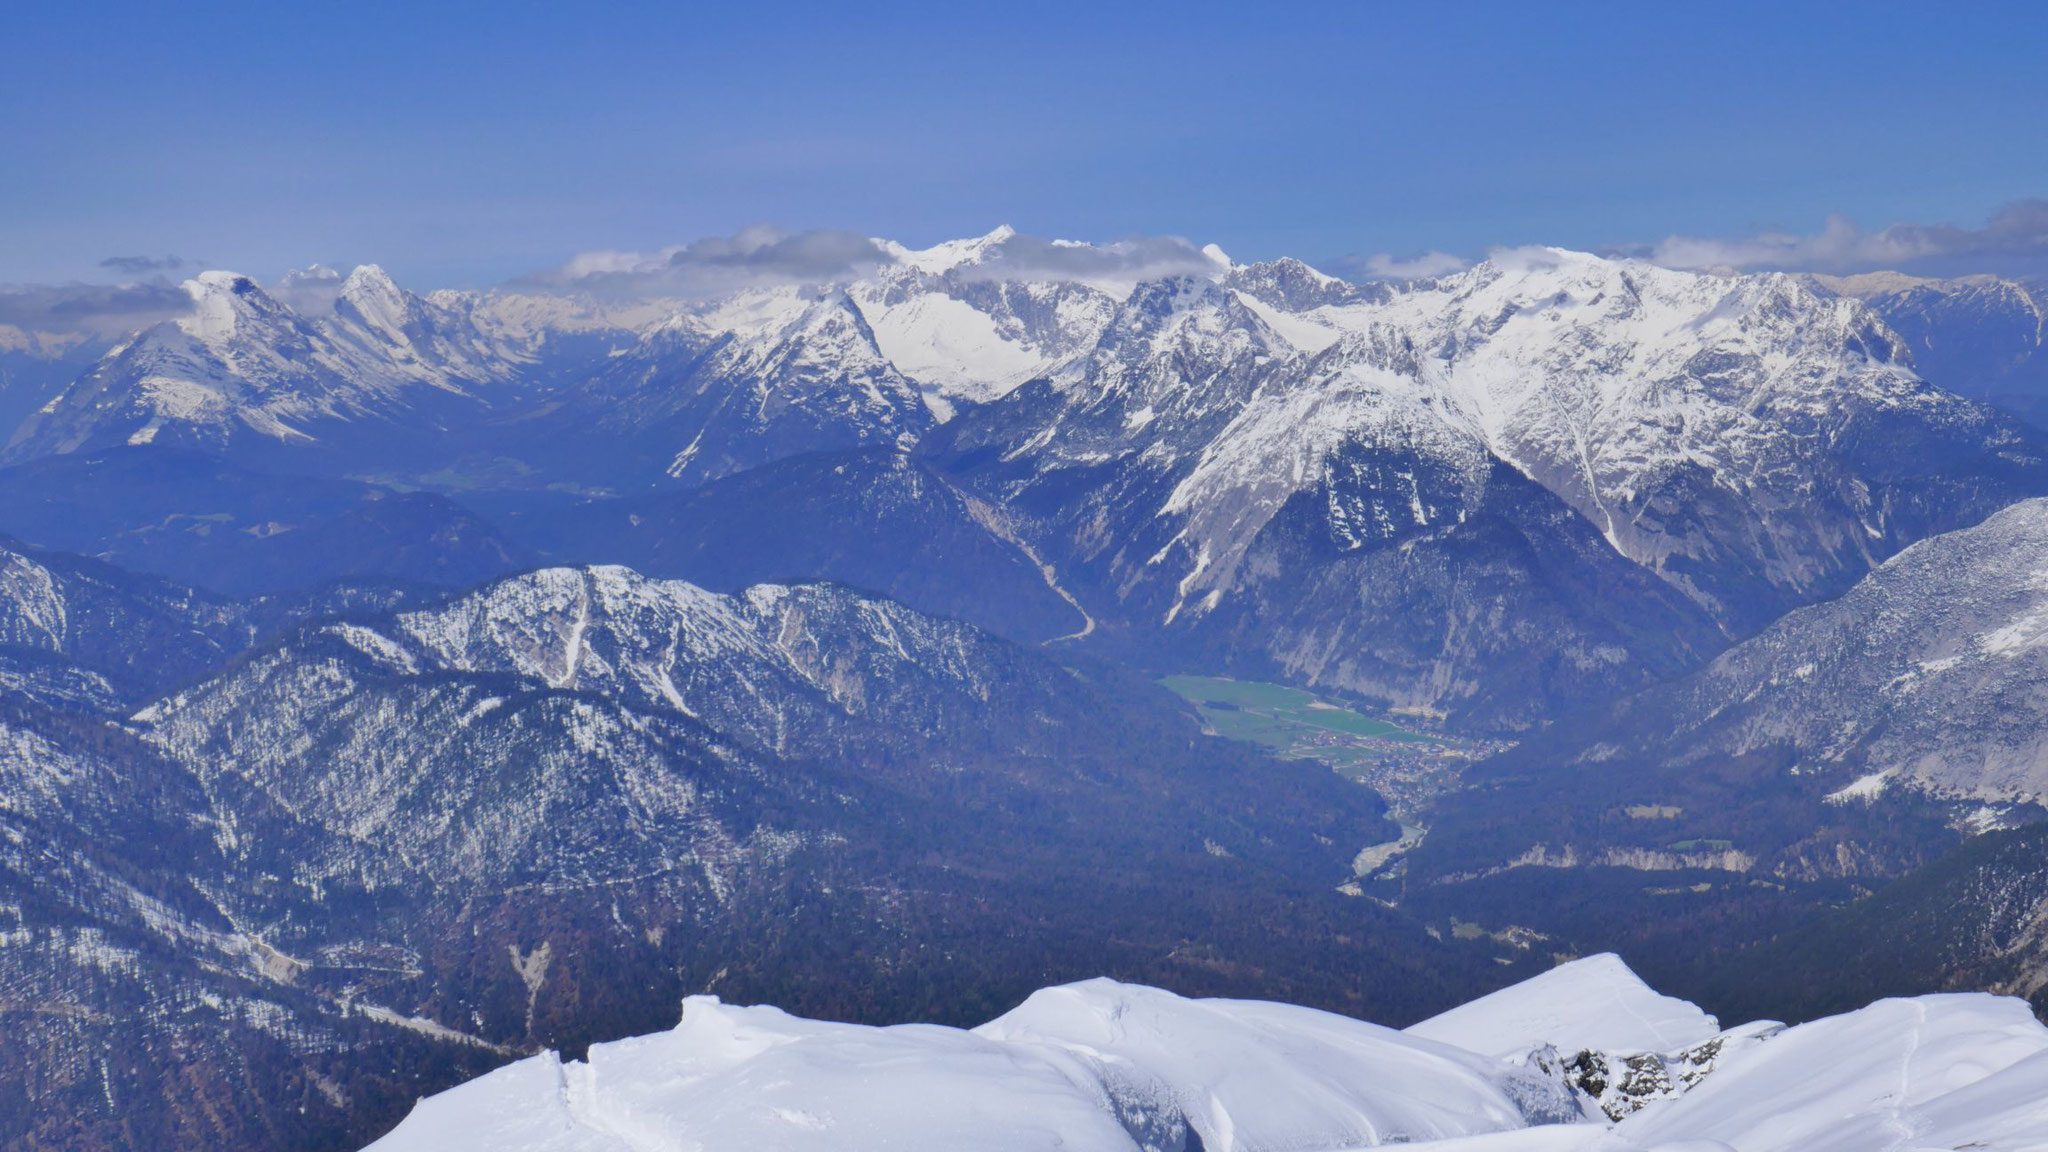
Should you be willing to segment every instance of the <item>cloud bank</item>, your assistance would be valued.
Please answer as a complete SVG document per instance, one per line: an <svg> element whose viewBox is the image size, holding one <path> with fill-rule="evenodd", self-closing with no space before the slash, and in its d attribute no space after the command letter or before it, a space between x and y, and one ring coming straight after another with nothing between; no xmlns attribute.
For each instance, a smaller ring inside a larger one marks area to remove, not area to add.
<svg viewBox="0 0 2048 1152"><path fill-rule="evenodd" d="M748 288L792 284L826 283L858 277L894 260L873 240L855 233L829 230L790 232L762 225L725 237L712 237L650 253L610 250L581 252L553 272L518 282L525 287L580 289L609 297L708 297Z"/></svg>
<svg viewBox="0 0 2048 1152"><path fill-rule="evenodd" d="M191 307L190 297L177 285L161 280L122 285L36 285L0 287L0 325L31 332L116 336L185 314Z"/></svg>
<svg viewBox="0 0 2048 1152"><path fill-rule="evenodd" d="M1370 279L1416 279L1440 277L1463 271L1472 263L1465 258L1439 251L1431 250L1413 258L1401 259L1386 253L1379 253L1369 257L1363 262L1363 272Z"/></svg>
<svg viewBox="0 0 2048 1152"><path fill-rule="evenodd" d="M1437 278L1461 272L1472 266L1473 261L1465 257L1432 249L1413 256L1399 256L1385 251L1366 255L1353 254L1315 263L1316 267L1341 278L1356 283L1375 281L1402 281Z"/></svg>
<svg viewBox="0 0 2048 1152"><path fill-rule="evenodd" d="M1175 276L1213 274L1226 259L1218 250L1200 248L1184 238L1169 236L1136 237L1100 245L1049 239L1012 233L989 247L980 262L961 268L959 275L969 280L1136 282L1162 279Z"/></svg>
<svg viewBox="0 0 2048 1152"><path fill-rule="evenodd" d="M596 250L579 253L554 271L514 282L514 287L547 290L575 289L610 297L707 298L749 288L835 283L863 277L906 260L907 250L856 233L830 230L789 231L762 225L729 236L708 238L651 252ZM957 275L969 280L1133 282L1179 275L1214 273L1227 257L1175 236L1137 237L1099 245L1047 239L1003 230L988 237L976 261L958 268Z"/></svg>
<svg viewBox="0 0 2048 1152"><path fill-rule="evenodd" d="M100 261L100 267L130 275L138 276L151 273L176 271L187 266L188 262L177 256L173 255L159 258L146 256L112 256Z"/></svg>
<svg viewBox="0 0 2048 1152"><path fill-rule="evenodd" d="M1925 276L1992 275L2048 278L2048 198L2008 202L1977 227L1903 222L1872 230L1843 215L1830 216L1817 232L1765 231L1738 237L1668 236L1657 242L1612 248L1606 252L1674 268L1835 273L1893 270ZM794 231L764 226L649 252L599 250L580 253L553 271L515 281L507 287L540 292L583 291L614 299L703 299L757 287L840 283L914 258L902 248L853 232L821 229ZM168 274L195 266L180 256L120 255L103 258L101 268L135 279L128 283L0 286L0 327L58 337L114 337L188 313L191 301ZM1106 284L1215 273L1226 260L1220 251L1173 236L1139 236L1105 244L1087 244L1012 233L1005 228L978 242L979 256L954 274L983 281L1079 281ZM1429 279L1461 272L1473 262L1457 254L1430 250L1406 257L1383 252L1322 262L1329 271L1356 281ZM343 278L336 271L318 265L286 274L271 290L301 314L318 315L331 308ZM1513 249L1494 249L1488 259L1509 259Z"/></svg>
<svg viewBox="0 0 2048 1152"><path fill-rule="evenodd" d="M1891 270L1935 276L1991 273L2012 276L2048 276L2048 199L2024 199L2005 204L1979 229L1940 224L1897 223L1872 232L1843 215L1832 215L1816 233L1765 232L1730 240L1672 235L1655 244L1621 250L1654 263L1675 268L1721 268L1846 273Z"/></svg>
<svg viewBox="0 0 2048 1152"><path fill-rule="evenodd" d="M316 262L306 268L289 270L273 285L266 286L271 296L303 316L320 316L332 311L346 278L340 271Z"/></svg>

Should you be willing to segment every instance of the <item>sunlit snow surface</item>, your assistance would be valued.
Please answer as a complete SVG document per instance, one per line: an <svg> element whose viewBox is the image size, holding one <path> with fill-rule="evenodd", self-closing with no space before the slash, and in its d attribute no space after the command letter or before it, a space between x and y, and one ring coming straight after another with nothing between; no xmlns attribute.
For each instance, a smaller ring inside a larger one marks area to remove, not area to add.
<svg viewBox="0 0 2048 1152"><path fill-rule="evenodd" d="M1971 994L1892 1000L1783 1031L1751 1027L1690 1090L1611 1123L1566 1081L1561 1065L1580 1041L1636 1050L1642 1043L1688 1046L1715 1036L1713 1018L1647 988L1615 957L1578 961L1404 1032L1303 1008L1259 1002L1190 999L1103 979L1039 991L1011 1013L972 1031L922 1025L879 1028L801 1020L769 1007L740 1008L693 996L674 1031L591 1048L587 1064L535 1056L424 1101L374 1152L704 1152L831 1149L843 1152L1037 1152L1313 1152L1396 1145L1450 1152L1886 1152L1933 1149L2048 1152L2048 1033L2017 1000ZM1453 1035L1496 1056L1440 1042Z"/></svg>
<svg viewBox="0 0 2048 1152"><path fill-rule="evenodd" d="M1547 1043L1563 1051L1672 1052L1703 1041L1720 1031L1716 1020L1691 1003L1662 995L1645 984L1612 953L1582 959L1466 1004L1408 1028L1406 1034L1500 1057L1515 1056Z"/></svg>

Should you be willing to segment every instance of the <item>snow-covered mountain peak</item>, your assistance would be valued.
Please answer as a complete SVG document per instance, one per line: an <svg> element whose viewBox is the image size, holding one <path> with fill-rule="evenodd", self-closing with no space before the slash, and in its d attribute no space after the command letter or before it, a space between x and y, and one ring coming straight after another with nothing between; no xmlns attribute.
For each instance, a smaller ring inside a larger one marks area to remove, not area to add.
<svg viewBox="0 0 2048 1152"><path fill-rule="evenodd" d="M1904 436L1916 457L1961 470L1964 491L1978 484L1972 453L1999 453L1991 471L2039 469L2024 439L1972 404L1925 384L1872 310L1783 275L1731 276L1676 271L1557 248L1509 253L1457 276L1357 290L1287 261L1239 267L1220 279L1180 276L1141 284L1117 311L1094 348L1050 375L1054 388L1022 395L1013 412L988 418L1012 490L1086 468L1092 495L1078 498L1070 528L1079 554L1109 560L1117 589L1145 588L1160 621L1195 622L1260 591L1303 555L1274 537L1246 564L1270 532L1305 533L1342 556L1455 529L1495 497L1537 516L1519 481L1532 481L1628 560L1656 574L1731 631L1751 631L1788 606L1843 587L1870 564L1923 534L1916 493L1881 494L1893 464L1869 457L1873 437ZM1588 645L1585 660L1611 661L1620 648ZM1106 532L1101 509L1123 519Z"/></svg>
<svg viewBox="0 0 2048 1152"><path fill-rule="evenodd" d="M1017 231L1009 224L1002 224L982 236L945 241L925 249L913 250L893 241L875 240L876 244L902 264L923 272L936 274L985 261L993 253L1018 235Z"/></svg>
<svg viewBox="0 0 2048 1152"><path fill-rule="evenodd" d="M1213 243L1197 250L1183 240L1163 238L1098 244L1086 241L1024 236L1006 224L983 236L945 242L920 251L885 241L875 241L895 262L876 273L875 280L901 280L905 273L928 278L944 277L959 283L978 280L1001 281L1042 287L1056 284L1083 285L1121 300L1142 282L1178 275L1195 275L1217 280L1230 274L1235 266L1227 254Z"/></svg>
<svg viewBox="0 0 2048 1152"><path fill-rule="evenodd" d="M352 297L360 298L366 295L396 296L409 295L380 264L364 263L354 267L342 282L343 292Z"/></svg>
<svg viewBox="0 0 2048 1152"><path fill-rule="evenodd" d="M1804 278L1839 294L1865 299L1923 291L1939 293L1969 290L1991 293L2030 293L2029 285L2021 281L1992 274L1979 274L1945 278L1920 276L1894 271L1874 271L1847 275L1810 274Z"/></svg>
<svg viewBox="0 0 2048 1152"><path fill-rule="evenodd" d="M766 653L730 600L683 581L657 581L620 567L598 566L587 568L548 568L505 579L444 606L400 616L396 623L410 641L423 645L442 666L465 671L505 669L560 687L571 687L590 677L609 680L622 675L658 685L663 672L633 678L633 670L651 662L678 658L714 660L745 654L761 657Z"/></svg>
<svg viewBox="0 0 2048 1152"><path fill-rule="evenodd" d="M381 345L373 354L390 358L406 368L426 370L432 383L445 385L481 382L508 374L503 355L475 357L480 341L474 337L449 339L436 328L456 329L453 316L442 314L425 300L399 287L381 267L371 264L356 267L343 283L332 307L334 335L359 344Z"/></svg>
<svg viewBox="0 0 2048 1152"><path fill-rule="evenodd" d="M197 272L182 285L188 293L198 297L201 293L218 292L244 292L257 287L253 278L232 270L217 269Z"/></svg>
<svg viewBox="0 0 2048 1152"><path fill-rule="evenodd" d="M758 585L728 596L679 580L649 578L625 567L548 568L508 577L440 605L396 615L385 624L334 624L327 633L390 672L407 676L441 671L515 675L537 688L606 692L636 708L680 713L780 750L825 741L849 717L925 715L921 710L986 701L986 649L997 642L959 624L922 616L904 607L833 585Z"/></svg>
<svg viewBox="0 0 2048 1152"><path fill-rule="evenodd" d="M1274 356L1292 354L1296 349L1236 293L1211 280L1194 276L1178 276L1137 285L1102 338L1099 351L1126 354L1135 350L1150 358L1177 354L1195 360L1215 361L1233 359L1248 352Z"/></svg>
<svg viewBox="0 0 2048 1152"><path fill-rule="evenodd" d="M1838 351L1841 341L1854 341L1851 353L1889 364L1900 353L1876 316L1858 303L1817 291L1805 278L1775 273L1739 275L1669 269L1638 261L1550 248L1503 253L1462 273L1418 285L1394 297L1386 311L1425 328L1458 335L1443 350L1455 356L1487 343L1543 343L1567 354L1578 344L1626 350L1630 360L1600 365L1612 376L1616 369L1657 370L1668 357L1688 358L1705 346L1731 342L1749 351L1799 351L1809 347Z"/></svg>
<svg viewBox="0 0 2048 1152"><path fill-rule="evenodd" d="M937 417L950 418L957 401L988 402L1029 380L1047 376L1093 347L1115 313L1120 297L1094 286L1071 280L1033 281L977 274L978 262L969 261L936 272L908 264L889 268L850 289L874 332L880 351L919 387Z"/></svg>
<svg viewBox="0 0 2048 1152"><path fill-rule="evenodd" d="M216 270L202 272L183 282L182 287L193 301L193 311L175 322L180 329L202 342L217 345L234 339L239 335L259 339L281 328L295 326L297 316L262 288L253 278L232 271Z"/></svg>
<svg viewBox="0 0 2048 1152"><path fill-rule="evenodd" d="M729 330L732 339L713 356L722 377L758 392L812 395L828 390L847 393L838 403L850 415L856 410L908 420L910 412L923 417L923 401L878 346L876 335L859 306L844 288L756 294L755 328ZM720 340L715 328L699 316L694 323L707 338ZM733 317L732 309L721 309L721 320Z"/></svg>
<svg viewBox="0 0 2048 1152"><path fill-rule="evenodd" d="M1359 286L1322 272L1297 259L1284 257L1278 259L1231 267L1223 278L1223 283L1273 308L1290 313L1306 312L1317 308L1354 303L1387 295L1390 290L1383 285Z"/></svg>
<svg viewBox="0 0 2048 1152"><path fill-rule="evenodd" d="M816 349L821 352L834 352L857 356L864 360L881 360L873 331L864 314L844 288L834 288L822 292L777 335L783 340L800 339L817 342Z"/></svg>
<svg viewBox="0 0 2048 1152"><path fill-rule="evenodd" d="M1991 276L1966 276L1939 280L1885 272L1843 277L1813 276L1805 278L1830 294L1852 297L1870 305L1912 350L1915 367L1930 382L2011 411L2036 426L2048 426L2048 281L2027 281Z"/></svg>
<svg viewBox="0 0 2048 1152"><path fill-rule="evenodd" d="M1465 1004L1407 1028L1407 1034L1504 1058L1518 1056L1548 1043L1563 1051L1674 1052L1703 1041L1720 1032L1719 1022L1692 1003L1657 993L1611 952L1567 962L1533 978Z"/></svg>
<svg viewBox="0 0 2048 1152"><path fill-rule="evenodd" d="M1152 446L1174 457L1202 450L1192 428L1218 426L1248 400L1265 373L1295 356L1297 350L1239 294L1203 277L1181 276L1140 284L1110 320L1091 353L1068 362L1052 379L1061 392L1064 413L1046 435L1046 450L1059 460L1100 459L1105 452L1126 452Z"/></svg>
<svg viewBox="0 0 2048 1152"><path fill-rule="evenodd" d="M356 266L342 283L338 303L353 308L362 321L385 331L400 331L409 317L423 302L419 298L401 288L383 268L374 263Z"/></svg>
<svg viewBox="0 0 2048 1152"><path fill-rule="evenodd" d="M1741 499L1812 506L1780 485L1808 483L1796 461L1820 450L1842 421L1891 411L1938 426L1978 419L1964 402L1928 387L1914 375L1898 342L1862 303L1820 294L1789 275L1727 276L1678 271L1562 250L1546 249L1504 257L1375 303L1322 310L1318 317L1340 328L1387 321L1412 332L1418 346L1443 366L1439 380L1452 401L1482 429L1493 452L1563 498L1601 529L1624 555L1664 572L1673 553L1697 553L1706 541L1685 541L1644 517L1650 494L1691 474L1713 476L1712 485ZM1804 587L1837 561L1784 556L1767 578L1779 586ZM1712 606L1714 593L1682 583L1691 594Z"/></svg>
<svg viewBox="0 0 2048 1152"><path fill-rule="evenodd" d="M0 643L49 651L62 651L69 627L69 608L57 578L47 567L26 555L10 548L0 551Z"/></svg>
<svg viewBox="0 0 2048 1152"><path fill-rule="evenodd" d="M846 354L866 363L879 357L865 314L844 287L832 285L814 286L780 285L735 293L679 311L649 329L642 337L643 345L684 338L705 347L723 341L737 347L751 347L764 356L768 349L797 344L811 344L821 355Z"/></svg>
<svg viewBox="0 0 2048 1152"><path fill-rule="evenodd" d="M676 311L648 327L642 334L642 340L680 333L694 333L707 340L726 333L752 338L778 333L793 323L831 290L826 288L778 285L751 289L696 303Z"/></svg>

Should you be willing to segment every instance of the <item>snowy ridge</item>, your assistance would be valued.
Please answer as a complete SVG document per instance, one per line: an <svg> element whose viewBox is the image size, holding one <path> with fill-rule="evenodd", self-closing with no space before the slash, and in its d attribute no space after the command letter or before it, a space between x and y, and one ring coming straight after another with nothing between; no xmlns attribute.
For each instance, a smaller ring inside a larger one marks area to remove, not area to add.
<svg viewBox="0 0 2048 1152"><path fill-rule="evenodd" d="M547 569L506 579L428 610L310 625L226 675L153 705L133 718L154 745L196 766L209 787L254 786L295 814L349 840L376 840L380 854L296 861L294 867L319 884L333 870L368 869L390 883L418 860L441 859L450 877L489 878L515 867L551 870L566 883L605 883L627 864L639 872L705 871L713 884L756 855L773 856L779 831L731 817L727 798L762 785L763 765L779 758L843 754L848 743L936 735L987 709L992 694L1018 691L1017 671L995 638L833 586L757 586L738 596L715 595L682 581L651 581L623 568Z"/></svg>
<svg viewBox="0 0 2048 1152"><path fill-rule="evenodd" d="M1185 999L1156 989L1097 980L1039 991L1013 1012L970 1032L924 1025L878 1028L798 1020L770 1007L741 1008L691 996L674 1031L591 1048L588 1062L565 1064L548 1052L423 1101L375 1152L649 1152L759 1149L1067 1149L1079 1152L1333 1152L1369 1147L1626 1152L1740 1148L1744 1152L1900 1152L1933 1147L2038 1152L2048 1125L2048 1032L2018 1001L1977 994L1893 1000L1789 1029L1760 1024L1706 1038L1716 1053L1692 1064L1693 1075L1611 1119L1554 1042L1527 1058L1501 1059L1326 1013L1272 1003ZM1694 1035L1706 1017L1667 1009L1643 1031L1613 1033L1616 1007L1656 1000L1618 960L1600 956L1460 1009L1464 1029L1486 1046L1604 1032L1610 1038ZM1550 1003L1556 1033L1517 1034L1537 1001Z"/></svg>
<svg viewBox="0 0 2048 1152"><path fill-rule="evenodd" d="M255 635L245 607L172 584L132 576L76 557L26 550L0 537L0 648L13 650L0 656L0 682L32 695L54 692L53 700L83 692L81 699L97 698L110 687L120 696L174 680L244 647Z"/></svg>
<svg viewBox="0 0 2048 1152"><path fill-rule="evenodd" d="M1584 1049L1629 1052L1672 1052L1707 1039L1719 1031L1719 1023L1692 1003L1661 995L1640 980L1617 955L1606 953L1565 964L1541 975L1463 1005L1406 1029L1407 1034L1499 1057L1518 1056L1546 1044L1568 1051Z"/></svg>
<svg viewBox="0 0 2048 1152"><path fill-rule="evenodd" d="M732 732L754 732L776 748L806 738L805 725L828 725L833 718L919 707L914 692L898 697L884 686L911 680L977 700L987 696L981 647L994 643L967 627L925 617L890 601L869 598L828 586L755 586L736 596L718 595L678 580L652 580L623 567L599 566L585 569L547 569L504 580L445 606L397 617L397 636L348 636L354 646L387 662L468 672L510 672L554 688L584 688L647 707L670 709Z"/></svg>
<svg viewBox="0 0 2048 1152"><path fill-rule="evenodd" d="M1187 999L1155 989L1099 979L1035 992L1019 1007L974 1031L1016 1045L1049 1048L1082 1060L1116 1097L1150 1101L1154 1111L1182 1116L1206 1148L1283 1148L1401 1143L1470 1135L1581 1118L1572 1095L1539 1074L1330 1013L1267 1002ZM1283 1076L1257 1076L1257 1069L1286 1069Z"/></svg>
<svg viewBox="0 0 2048 1152"><path fill-rule="evenodd" d="M718 596L681 581L651 581L623 568L544 569L503 580L425 610L312 623L231 671L151 706L132 719L153 745L193 766L205 787L226 791L253 788L321 834L320 848L292 861L293 874L312 887L363 874L377 884L408 883L432 861L436 883L501 883L507 874L568 886L655 882L678 887L671 901L702 899L751 863L771 864L799 838L753 818L735 798L804 784L805 776L767 777L779 757L832 756L849 742L942 731L944 714L980 711L1001 675L999 640L834 586L756 587L739 596Z"/></svg>
<svg viewBox="0 0 2048 1152"><path fill-rule="evenodd" d="M872 326L880 350L919 386L938 419L950 418L958 401L984 403L999 398L1027 381L1052 375L1093 346L1116 311L1118 297L1100 288L1071 282L1025 283L971 277L951 268L943 273L907 269L884 274L853 289L853 296Z"/></svg>
<svg viewBox="0 0 2048 1152"><path fill-rule="evenodd" d="M921 386L937 417L947 420L959 401L982 403L994 400L1030 380L1051 375L1093 347L1135 283L1022 278L1003 274L1002 247L1016 238L1015 230L1004 225L980 238L943 243L920 252L881 242L901 262L852 287L853 295L872 325L883 352Z"/></svg>
<svg viewBox="0 0 2048 1152"><path fill-rule="evenodd" d="M1821 299L1787 277L1718 278L1547 250L1494 261L1428 289L1401 296L1386 307L1447 370L1442 381L1452 400L1483 430L1493 451L1574 505L1626 555L1663 572L1673 554L1700 557L1699 549L1719 542L1675 539L1649 499L1675 474L1698 469L1761 512L1795 504L1809 478L1795 466L1800 456L1826 447L1826 420L1856 406L1909 410L1929 422L1961 416L1962 402L1920 384L1874 316L1853 302ZM1799 586L1814 574L1794 560L1766 570L1771 582ZM1798 557L1798 541L1786 532L1781 553Z"/></svg>
<svg viewBox="0 0 2048 1152"><path fill-rule="evenodd" d="M673 315L647 331L594 377L569 390L562 399L566 411L602 431L614 451L620 442L643 444L669 478L696 484L808 451L911 445L933 422L919 390L882 353L862 311L843 290L784 287L741 293Z"/></svg>
<svg viewBox="0 0 2048 1152"><path fill-rule="evenodd" d="M299 314L247 277L227 272L205 272L183 284L193 303L189 315L152 327L115 351L21 426L9 447L13 459L120 443L143 444L163 440L216 449L250 435L273 441L311 443L323 424L373 417L396 418L436 393L476 403L491 388L508 384L517 372L518 355L492 343L459 315L405 291L375 265L364 265L345 278L328 314Z"/></svg>
<svg viewBox="0 0 2048 1152"><path fill-rule="evenodd" d="M25 555L8 550L0 553L0 643L56 652L64 651L68 634L68 606L57 576L46 567Z"/></svg>
<svg viewBox="0 0 2048 1152"><path fill-rule="evenodd" d="M1505 254L1458 276L1373 292L1318 282L1309 269L1238 268L1215 286L1186 282L1163 307L1158 287L1141 288L1105 333L1100 350L1059 374L1067 399L1037 437L1017 446L1049 468L1129 454L1182 479L1158 513L1182 518L1193 588L1228 589L1231 558L1287 496L1322 482L1320 466L1342 442L1393 442L1469 477L1476 444L1566 500L1628 557L1660 573L1702 604L1725 613L1729 589L1700 581L1697 571L1732 565L1799 597L1895 545L1885 506L1857 484L1836 438L1860 420L1903 424L1943 435L1984 424L1982 411L1919 380L1896 340L1862 303L1818 293L1792 276L1708 276L1548 249ZM1125 416L1122 440L1105 443L1105 423L1084 418L1111 405ZM1733 524L1695 523L1698 506L1727 505ZM1199 457L1195 476L1175 462ZM1169 410L1179 419L1152 427Z"/></svg>
<svg viewBox="0 0 2048 1152"><path fill-rule="evenodd" d="M1345 336L1315 358L1270 377L1212 441L1166 501L1164 511L1186 518L1177 539L1198 556L1196 569L1183 580L1171 620L1198 590L1208 592L1199 607L1210 610L1236 579L1238 563L1273 516L1294 494L1327 483L1339 450L1348 445L1410 457L1435 468L1413 467L1398 476L1404 487L1378 491L1370 509L1331 508L1333 534L1354 546L1462 517L1482 493L1490 460L1480 430L1428 386L1427 371L1402 333L1380 326ZM1350 512L1365 512L1367 522L1358 522Z"/></svg>

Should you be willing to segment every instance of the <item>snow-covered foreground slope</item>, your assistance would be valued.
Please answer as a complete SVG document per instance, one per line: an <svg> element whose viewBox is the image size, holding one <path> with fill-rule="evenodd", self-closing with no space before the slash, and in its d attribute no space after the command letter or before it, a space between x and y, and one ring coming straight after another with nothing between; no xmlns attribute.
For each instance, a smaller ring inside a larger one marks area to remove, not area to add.
<svg viewBox="0 0 2048 1152"><path fill-rule="evenodd" d="M2048 1032L2018 1001L1980 995L1941 995L1890 1001L1790 1029L1763 1023L1716 1034L1713 1018L1648 990L1616 957L1597 955L1403 1032L1307 1009L1261 1002L1185 999L1156 989L1099 980L1041 990L1012 1012L971 1032L925 1025L878 1028L802 1020L768 1007L740 1008L693 996L674 1031L593 1047L586 1063L543 1053L423 1102L374 1152L654 1152L658 1150L1069 1150L1073 1152L1328 1152L1396 1144L1462 1152L1900 1152L1928 1148L2035 1152L2048 1147ZM1593 1077L1611 1066L1645 1080L1657 1050L1574 1050L1559 1041L1692 1043L1682 1074L1620 1109L1605 1107L1616 1086ZM1450 1033L1500 1054L1487 1056L1431 1037Z"/></svg>
<svg viewBox="0 0 2048 1152"><path fill-rule="evenodd" d="M1408 1034L1500 1057L1516 1055L1547 1043L1562 1050L1673 1051L1707 1039L1719 1031L1716 1020L1691 1003L1660 994L1637 978L1616 955L1602 954L1557 967L1544 974L1460 1006L1406 1029Z"/></svg>
<svg viewBox="0 0 2048 1152"><path fill-rule="evenodd" d="M878 1028L800 1020L768 1007L730 1007L704 996L686 1001L681 1025L669 1033L593 1047L589 1063L563 1065L551 1054L537 1056L423 1103L400 1129L375 1146L381 1152L439 1149L835 1149L1134 1150L1339 1148L1483 1134L1578 1117L1577 1105L1563 1085L1525 1069L1325 1012L1260 1002L1186 999L1156 989L1099 980L1042 990L1010 1013L972 1032L922 1025Z"/></svg>

